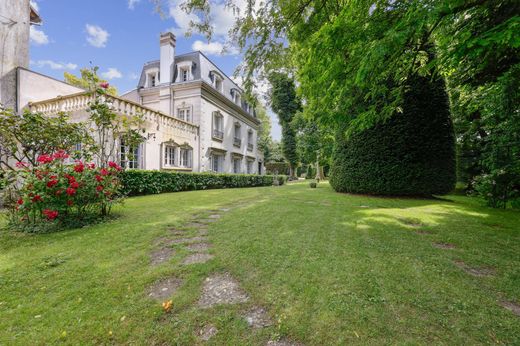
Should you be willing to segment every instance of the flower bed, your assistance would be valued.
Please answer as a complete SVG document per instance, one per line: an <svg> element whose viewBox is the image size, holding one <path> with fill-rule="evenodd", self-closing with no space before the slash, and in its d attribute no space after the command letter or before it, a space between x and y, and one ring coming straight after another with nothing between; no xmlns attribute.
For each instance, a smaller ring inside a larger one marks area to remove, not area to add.
<svg viewBox="0 0 520 346"><path fill-rule="evenodd" d="M59 151L51 155L39 155L37 166L31 167L24 163L17 163L18 175L17 183L13 185L11 195L16 196L16 202L11 209L11 224L18 229L31 232L38 232L47 231L62 225L70 226L81 225L89 222L93 219L108 215L113 204L120 199L121 183L119 177L122 168L114 162L109 162L107 167L98 167L93 163L85 163L81 161L76 161L72 164L64 164L69 156L63 151Z"/></svg>

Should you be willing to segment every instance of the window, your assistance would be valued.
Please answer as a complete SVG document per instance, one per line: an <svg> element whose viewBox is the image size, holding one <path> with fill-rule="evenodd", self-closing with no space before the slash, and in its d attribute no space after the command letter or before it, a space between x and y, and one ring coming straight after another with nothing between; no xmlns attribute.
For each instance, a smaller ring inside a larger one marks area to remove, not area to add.
<svg viewBox="0 0 520 346"><path fill-rule="evenodd" d="M254 162L255 161L249 160L247 162L247 174L253 174L253 166Z"/></svg>
<svg viewBox="0 0 520 346"><path fill-rule="evenodd" d="M189 108L178 108L177 111L177 117L182 120L189 122L191 122L191 109Z"/></svg>
<svg viewBox="0 0 520 346"><path fill-rule="evenodd" d="M166 145L164 148L164 166L173 166L177 165L175 164L176 160L175 159L177 147L172 145Z"/></svg>
<svg viewBox="0 0 520 346"><path fill-rule="evenodd" d="M238 104L239 106L241 103L241 101L240 94L237 89L231 89L230 94L231 92L231 97L234 103Z"/></svg>
<svg viewBox="0 0 520 346"><path fill-rule="evenodd" d="M223 171L223 167L224 155L215 153L214 152L211 156L211 170L214 172L221 172Z"/></svg>
<svg viewBox="0 0 520 346"><path fill-rule="evenodd" d="M233 173L239 174L240 172L241 174L241 161L243 161L239 158L235 158L237 157L233 158Z"/></svg>
<svg viewBox="0 0 520 346"><path fill-rule="evenodd" d="M178 66L178 74L177 81L180 82L184 82L192 80L192 62L189 62L185 61L180 63L180 66Z"/></svg>
<svg viewBox="0 0 520 346"><path fill-rule="evenodd" d="M216 71L211 71L210 73L210 77L213 84L214 88L221 92L222 92L223 86L223 77Z"/></svg>
<svg viewBox="0 0 520 346"><path fill-rule="evenodd" d="M241 145L241 127L240 123L236 122L234 128L234 145L240 147Z"/></svg>
<svg viewBox="0 0 520 346"><path fill-rule="evenodd" d="M248 150L252 151L254 147L253 142L253 132L254 131L250 130L248 132Z"/></svg>
<svg viewBox="0 0 520 346"><path fill-rule="evenodd" d="M156 78L155 74L150 74L149 77L149 86L152 87L156 86Z"/></svg>
<svg viewBox="0 0 520 346"><path fill-rule="evenodd" d="M193 153L192 149L188 147L185 147L180 149L180 167L188 168L192 168L192 157Z"/></svg>
<svg viewBox="0 0 520 346"><path fill-rule="evenodd" d="M123 168L132 169L136 169L141 168L142 155L143 149L143 144L139 144L138 146L133 147L127 146L123 140L121 140L120 151L120 164Z"/></svg>
<svg viewBox="0 0 520 346"><path fill-rule="evenodd" d="M223 138L223 117L221 113L217 111L218 112L213 112L213 138L215 139L222 140Z"/></svg>

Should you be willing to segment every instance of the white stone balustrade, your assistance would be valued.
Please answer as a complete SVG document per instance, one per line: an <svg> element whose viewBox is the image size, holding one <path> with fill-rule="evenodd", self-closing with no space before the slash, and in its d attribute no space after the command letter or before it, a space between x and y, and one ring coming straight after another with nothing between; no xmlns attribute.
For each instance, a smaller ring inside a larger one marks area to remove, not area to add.
<svg viewBox="0 0 520 346"><path fill-rule="evenodd" d="M105 100L111 104L112 110L119 114L130 116L136 116L141 115L143 120L156 125L161 128L172 130L175 132L181 132L198 135L198 126L172 117L130 101L116 97L107 95ZM77 111L84 111L88 109L89 103L93 101L94 97L87 93L83 93L64 96L49 100L30 103L29 107L31 111L38 112L47 115L52 115L61 112L71 113Z"/></svg>

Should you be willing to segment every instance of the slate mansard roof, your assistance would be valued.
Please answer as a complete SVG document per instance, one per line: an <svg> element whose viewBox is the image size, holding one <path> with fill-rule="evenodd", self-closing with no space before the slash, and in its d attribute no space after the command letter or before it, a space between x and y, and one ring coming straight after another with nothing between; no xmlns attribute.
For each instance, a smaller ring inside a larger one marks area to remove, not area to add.
<svg viewBox="0 0 520 346"><path fill-rule="evenodd" d="M211 85L213 84L211 74L216 73L222 77L223 81L222 94L232 101L232 95L231 90L236 90L241 94L243 94L243 90L201 52L200 51L197 51L175 56L171 83L175 84L174 82L177 78L177 65L184 62L192 62L192 73L193 79L188 82L201 80ZM146 72L152 69L160 69L160 60L156 60L144 64L137 87L137 89L146 88ZM241 108L245 111L256 117L253 107L248 107L247 103L241 98ZM185 82L176 82L179 83L187 83Z"/></svg>

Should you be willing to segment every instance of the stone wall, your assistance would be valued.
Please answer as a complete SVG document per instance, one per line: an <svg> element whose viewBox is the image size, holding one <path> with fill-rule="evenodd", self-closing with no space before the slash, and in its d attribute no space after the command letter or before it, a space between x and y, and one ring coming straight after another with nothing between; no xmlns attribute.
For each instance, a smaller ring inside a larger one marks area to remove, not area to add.
<svg viewBox="0 0 520 346"><path fill-rule="evenodd" d="M27 68L29 65L29 41L30 19L30 11L29 0L0 0L0 103L6 107L11 108L16 108L17 83L16 76L17 78L16 68L20 66Z"/></svg>

